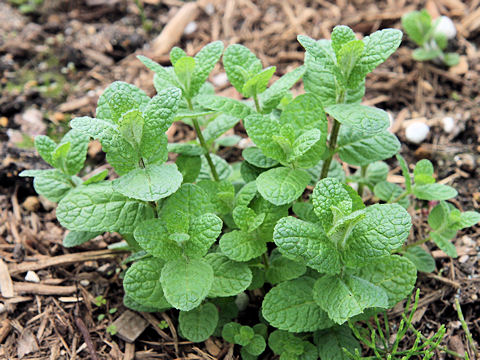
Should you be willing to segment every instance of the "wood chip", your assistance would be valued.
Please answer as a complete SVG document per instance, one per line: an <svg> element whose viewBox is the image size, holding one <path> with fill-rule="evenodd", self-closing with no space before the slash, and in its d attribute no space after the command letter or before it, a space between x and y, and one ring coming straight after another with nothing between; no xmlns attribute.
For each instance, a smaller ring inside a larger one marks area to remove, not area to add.
<svg viewBox="0 0 480 360"><path fill-rule="evenodd" d="M25 329L20 336L17 347L17 354L19 358L23 358L25 355L38 351L39 349L36 338L32 332L28 329Z"/></svg>
<svg viewBox="0 0 480 360"><path fill-rule="evenodd" d="M14 296L14 292L12 279L11 279L8 268L4 261L0 258L0 289L1 293L4 298L10 298Z"/></svg>
<svg viewBox="0 0 480 360"><path fill-rule="evenodd" d="M71 286L57 286L51 285L39 284L24 282L16 282L12 284L16 293L22 294L26 293L30 294L43 295L69 295L73 293L77 290L77 287L73 285Z"/></svg>
<svg viewBox="0 0 480 360"><path fill-rule="evenodd" d="M116 335L123 340L129 343L133 343L148 326L148 322L142 317L136 313L129 310L127 310L118 318L114 321L113 325L116 327L117 331Z"/></svg>

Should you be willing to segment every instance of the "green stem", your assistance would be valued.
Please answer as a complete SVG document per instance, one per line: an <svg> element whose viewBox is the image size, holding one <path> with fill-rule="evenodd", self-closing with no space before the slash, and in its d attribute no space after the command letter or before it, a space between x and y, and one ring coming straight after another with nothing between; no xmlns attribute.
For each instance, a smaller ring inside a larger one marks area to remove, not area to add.
<svg viewBox="0 0 480 360"><path fill-rule="evenodd" d="M410 194L408 191L404 191L403 193L398 196L393 200L388 203L396 203Z"/></svg>
<svg viewBox="0 0 480 360"><path fill-rule="evenodd" d="M193 117L192 120L197 137L201 145L205 152L205 157L208 163L213 177L215 181L219 181L219 177L217 171L210 155L210 153L208 147L204 138L197 119L196 117ZM193 107L191 103L190 99L187 99L187 103L190 110L193 111Z"/></svg>
<svg viewBox="0 0 480 360"><path fill-rule="evenodd" d="M463 329L468 340L468 342L471 348L475 355L475 358L478 359L479 357L479 353L474 343L472 335L464 318L458 298L455 298L455 304L457 309L457 313Z"/></svg>
<svg viewBox="0 0 480 360"><path fill-rule="evenodd" d="M404 245L401 249L396 249L398 250L402 250L404 251L412 247L418 246L427 242L430 240L431 240L431 236L429 236L424 239L417 241L413 243Z"/></svg>
<svg viewBox="0 0 480 360"><path fill-rule="evenodd" d="M360 197L363 197L364 188L364 184L365 183L361 182L358 185L358 191L357 191ZM361 176L362 180L365 180L367 170L368 166L368 165L361 167Z"/></svg>
<svg viewBox="0 0 480 360"><path fill-rule="evenodd" d="M261 108L258 97L257 93L255 93L253 97L254 99L256 110L259 113L261 113Z"/></svg>
<svg viewBox="0 0 480 360"><path fill-rule="evenodd" d="M262 253L264 254L262 255L266 271L269 267L269 261L268 257L266 253Z"/></svg>
<svg viewBox="0 0 480 360"><path fill-rule="evenodd" d="M330 136L330 140L328 149L329 153L327 160L326 158L323 164L321 173L320 180L327 177L328 173L333 157L336 146L339 131L340 127L341 124L336 120L334 120L332 131Z"/></svg>

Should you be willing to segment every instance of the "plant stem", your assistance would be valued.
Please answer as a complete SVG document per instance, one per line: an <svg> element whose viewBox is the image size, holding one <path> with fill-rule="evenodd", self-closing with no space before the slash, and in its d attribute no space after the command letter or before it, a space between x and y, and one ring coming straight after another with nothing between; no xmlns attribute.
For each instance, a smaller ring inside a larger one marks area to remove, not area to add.
<svg viewBox="0 0 480 360"><path fill-rule="evenodd" d="M262 253L264 254L262 255L265 267L265 269L268 269L269 267L269 261L268 257L266 253Z"/></svg>
<svg viewBox="0 0 480 360"><path fill-rule="evenodd" d="M336 120L334 120L332 130L330 137L329 145L328 150L330 154L329 154L327 160L326 158L323 164L321 173L320 180L327 177L328 173L333 157L336 146L339 131L340 127L341 124Z"/></svg>
<svg viewBox="0 0 480 360"><path fill-rule="evenodd" d="M261 113L261 108L258 97L257 93L255 93L253 97L254 99L256 110L259 113Z"/></svg>
<svg viewBox="0 0 480 360"><path fill-rule="evenodd" d="M219 177L217 171L210 155L210 153L207 145L200 128L198 121L196 117L193 117L192 120L197 137L201 145L205 152L205 154L204 155L208 163L213 177L215 181L219 181ZM190 99L187 99L187 102L189 110L193 111L193 107Z"/></svg>
<svg viewBox="0 0 480 360"><path fill-rule="evenodd" d="M358 184L358 191L357 191L360 197L363 197L364 185L364 184L365 183L361 182L359 183ZM361 176L362 180L365 179L368 166L368 165L361 167Z"/></svg>
<svg viewBox="0 0 480 360"><path fill-rule="evenodd" d="M475 355L475 358L478 359L479 357L479 353L474 343L472 335L464 318L458 298L455 298L455 304L457 309L457 313L466 337L471 348Z"/></svg>
<svg viewBox="0 0 480 360"><path fill-rule="evenodd" d="M424 239L420 240L410 244L405 244L407 245L402 246L401 250L407 250L409 248L416 246L418 246L427 242L430 240L431 240L431 236L429 236Z"/></svg>
<svg viewBox="0 0 480 360"><path fill-rule="evenodd" d="M408 191L404 191L403 193L398 196L393 200L388 203L396 203L410 194L409 193Z"/></svg>

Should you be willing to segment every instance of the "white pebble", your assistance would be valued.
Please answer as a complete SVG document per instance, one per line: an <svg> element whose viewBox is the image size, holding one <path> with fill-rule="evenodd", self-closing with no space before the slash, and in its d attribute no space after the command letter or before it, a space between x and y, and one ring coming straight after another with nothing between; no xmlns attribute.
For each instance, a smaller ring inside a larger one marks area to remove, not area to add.
<svg viewBox="0 0 480 360"><path fill-rule="evenodd" d="M455 122L453 118L451 117L444 117L442 120L443 128L446 133L451 133L453 130L455 126Z"/></svg>
<svg viewBox="0 0 480 360"><path fill-rule="evenodd" d="M25 280L29 282L38 283L40 282L40 280L37 274L33 271L28 271L25 277Z"/></svg>
<svg viewBox="0 0 480 360"><path fill-rule="evenodd" d="M422 122L413 122L407 126L405 133L407 140L413 143L418 144L424 141L426 138L428 134L430 129L428 125Z"/></svg>
<svg viewBox="0 0 480 360"><path fill-rule="evenodd" d="M466 255L462 255L458 260L460 263L464 263L468 261L469 257L469 256L465 254Z"/></svg>
<svg viewBox="0 0 480 360"><path fill-rule="evenodd" d="M89 285L90 284L89 280L85 279L81 279L83 280L80 280L80 285L84 286L85 287Z"/></svg>
<svg viewBox="0 0 480 360"><path fill-rule="evenodd" d="M0 303L0 314L1 314L6 311L6 306L2 303Z"/></svg>
<svg viewBox="0 0 480 360"><path fill-rule="evenodd" d="M235 303L236 304L239 311L244 311L247 307L249 302L249 298L247 294L243 292L244 293L241 293L236 296Z"/></svg>
<svg viewBox="0 0 480 360"><path fill-rule="evenodd" d="M447 39L451 39L455 38L456 34L456 28L453 22L449 17L445 16L441 16L438 21L438 23L435 29L435 32L439 32L444 34L447 38Z"/></svg>
<svg viewBox="0 0 480 360"><path fill-rule="evenodd" d="M228 78L225 72L222 72L215 75L212 80L215 86L220 87L226 86L228 82Z"/></svg>
<svg viewBox="0 0 480 360"><path fill-rule="evenodd" d="M215 8L213 4L211 3L207 3L204 9L206 13L210 16L212 16L215 12Z"/></svg>
<svg viewBox="0 0 480 360"><path fill-rule="evenodd" d="M193 33L197 30L198 27L196 22L192 21L193 22L188 23L184 30L184 34L187 35L189 35Z"/></svg>

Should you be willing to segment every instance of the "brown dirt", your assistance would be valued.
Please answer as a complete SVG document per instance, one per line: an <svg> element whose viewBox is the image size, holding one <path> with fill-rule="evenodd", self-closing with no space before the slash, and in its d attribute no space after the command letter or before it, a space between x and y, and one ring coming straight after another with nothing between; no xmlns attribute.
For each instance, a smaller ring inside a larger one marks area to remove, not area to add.
<svg viewBox="0 0 480 360"><path fill-rule="evenodd" d="M155 38L185 4L178 0L144 0L145 14L153 23L151 32L143 31L138 9L132 0L89 0L83 1L46 0L32 15L24 16L8 2L0 2L0 135L1 143L0 186L0 257L9 270L15 294L12 298L0 298L4 307L0 314L0 359L93 359L92 348L96 350L99 359L232 359L237 357L220 339L212 339L202 345L179 341L175 329L175 311L146 317L151 326L131 345L109 334L106 328L126 310L122 303L121 270L126 267L121 263L122 257L103 252L107 245L118 240L116 234L108 234L75 249L66 249L61 246L64 231L56 221L53 204L36 196L31 181L16 176L21 170L47 167L31 148L31 137L39 133L60 134L68 127L68 120L74 116L93 115L98 96L112 80L130 81L153 95L152 76L133 56L138 53L155 54ZM400 27L400 17L406 12L426 6L432 12L452 17L459 33L452 49L462 55L462 65L449 69L413 61L410 56L412 45L407 39L395 54L368 77L365 103L388 110L395 120L392 130L404 141L404 127L413 119L426 122L432 127L429 137L420 147L404 142L402 153L410 162L429 157L436 165L438 176L459 190L456 206L464 210L480 209L480 50L480 0L399 1L343 0L296 1L198 0L198 10L189 13L198 27L188 36L178 27L178 44L191 55L209 41L220 39L226 44L241 43L252 49L266 65L276 65L278 77L303 61L303 52L295 37L302 33L317 38L326 38L335 24L347 24L361 35L386 27ZM428 245L437 261L436 275L420 275L417 283L422 299L417 326L428 337L443 323L448 330L443 344L456 352L473 354L467 343L453 304L458 296L466 320L474 339L480 339L480 297L479 265L480 227L475 227L457 235L455 242L460 255L458 259L450 259L433 245ZM418 238L424 234L425 210L419 208L412 212L415 227L410 238ZM189 127L179 125L170 134L171 139L180 140L193 137ZM25 277L27 269L33 269L40 279L40 286L26 286ZM448 134L442 129L441 118L452 115L456 122L455 130ZM90 167L104 161L96 146L90 148ZM236 96L234 89L218 86L219 93ZM156 55L156 60L167 65L168 52ZM154 325L165 319L169 326L162 331ZM392 169L391 178L400 182L398 169ZM394 321L399 321L399 308L391 312ZM107 301L100 306L94 305L99 295ZM438 353L435 358L444 359L447 355ZM239 150L224 155L238 156ZM219 65L213 75L223 72Z"/></svg>

